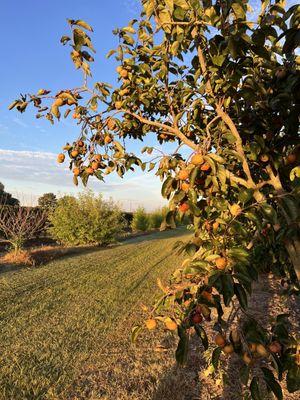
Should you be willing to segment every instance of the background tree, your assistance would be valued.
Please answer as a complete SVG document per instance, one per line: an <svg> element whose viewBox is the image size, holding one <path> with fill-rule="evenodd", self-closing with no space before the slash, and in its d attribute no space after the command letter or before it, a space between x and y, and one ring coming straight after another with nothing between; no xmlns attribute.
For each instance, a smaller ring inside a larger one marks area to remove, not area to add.
<svg viewBox="0 0 300 400"><path fill-rule="evenodd" d="M121 211L117 205L112 200L104 201L100 195L96 196L90 192L81 193L78 198L71 196L65 196L57 201L57 205L53 212L49 215L50 226L49 231L53 238L66 245L99 244L108 244L114 242L125 226Z"/></svg>
<svg viewBox="0 0 300 400"><path fill-rule="evenodd" d="M16 254L22 250L26 241L38 237L45 229L47 221L47 213L43 210L36 207L19 206L15 206L3 204L0 207L0 230L7 242L11 245L12 251Z"/></svg>
<svg viewBox="0 0 300 400"><path fill-rule="evenodd" d="M53 193L44 193L38 200L38 206L45 210L49 212L54 210L57 204L57 199L55 194Z"/></svg>
<svg viewBox="0 0 300 400"><path fill-rule="evenodd" d="M80 128L79 138L64 147L64 153L59 154L58 161L63 162L66 155L70 157L75 185L80 178L85 185L92 175L103 181L104 176L115 171L120 175L139 166L144 170L157 167L157 174L162 180L162 195L170 200L166 222L172 224L176 214L189 216L194 228L194 237L187 243L179 244L179 251L186 251L188 257L175 273L149 318L148 328L156 327L156 322L164 322L168 329L178 329L179 343L176 355L178 362L185 362L190 332L193 327L207 349L206 324L212 323L218 334L211 362L216 369L222 348L225 354L235 353L243 359L247 373L251 370L250 390L253 399L258 398L262 376L268 388L280 399L283 395L279 382L286 375L288 389L293 392L299 388L299 356L295 339L288 334L285 317L279 316L271 331L260 327L251 317L235 332L229 328L241 311L247 309L247 301L251 293L251 285L265 267L286 278L288 295L299 292L297 278L300 274L299 205L299 96L300 90L299 57L295 52L299 39L300 10L297 4L286 10L283 1L262 0L260 14L253 14L248 1L178 0L142 0L143 10L139 19L130 21L127 27L115 30L120 46L110 52L118 62L119 85L115 89L103 82L96 82L92 88L88 86L93 48L89 33L93 29L83 20L69 20L71 35L62 37L61 42L71 46L71 56L76 68L83 70L84 82L81 88L62 90L52 94L46 90L16 100L10 105L23 113L30 102L37 108L38 116L44 116L52 122L71 113ZM146 147L141 151L156 155L148 164L125 149L129 140L143 139L147 134L157 138L159 145L174 143L174 150L167 153L155 147ZM233 307L233 318L228 322L222 318L224 305ZM263 351L251 353L250 342L262 346ZM261 373L257 374L253 364L261 367ZM252 354L263 356L263 361Z"/></svg>
<svg viewBox="0 0 300 400"><path fill-rule="evenodd" d="M134 232L141 231L143 232L148 230L150 227L149 215L148 215L143 207L138 207L136 211L133 214L133 218L131 223L131 227Z"/></svg>
<svg viewBox="0 0 300 400"><path fill-rule="evenodd" d="M6 192L5 189L4 185L0 182L0 204L3 205L3 204L15 206L19 205L19 200L15 198L9 193Z"/></svg>

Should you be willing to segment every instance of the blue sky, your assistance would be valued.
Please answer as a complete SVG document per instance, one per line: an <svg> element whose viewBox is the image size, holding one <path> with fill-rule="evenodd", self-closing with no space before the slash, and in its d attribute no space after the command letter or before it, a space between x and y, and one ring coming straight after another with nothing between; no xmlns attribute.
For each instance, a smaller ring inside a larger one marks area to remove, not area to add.
<svg viewBox="0 0 300 400"><path fill-rule="evenodd" d="M110 1L88 0L50 0L39 1L35 0L23 0L10 1L4 0L1 5L1 19L0 34L2 38L2 53L5 59L0 64L0 135L1 139L0 150L0 181L4 183L6 190L13 192L25 202L34 202L40 194L50 191L57 193L75 193L79 190L72 183L72 177L66 166L58 165L55 160L57 154L66 141L76 137L78 129L70 118L52 126L45 120L36 120L32 112L28 111L21 115L14 111L8 111L7 106L19 93L34 92L41 88L58 89L79 86L81 82L81 74L75 70L69 57L69 50L59 43L60 37L68 31L67 18L87 20L94 28L93 41L97 52L93 72L95 79L114 83L116 62L113 58L108 60L104 57L110 49L117 46L117 39L112 33L113 28L126 26L128 21L139 14L139 0L114 0ZM126 177L122 180L118 177L107 177L105 184L93 179L89 186L106 197L112 196L116 200L121 202L126 210L143 204L149 210L164 204L160 194L160 182L153 174L149 176L140 172Z"/></svg>
<svg viewBox="0 0 300 400"><path fill-rule="evenodd" d="M67 18L84 19L94 27L93 42L97 51L96 62L93 67L93 74L98 81L114 82L116 64L113 58L107 60L105 56L109 50L117 46L117 39L112 33L113 28L125 26L129 20L138 16L140 0L42 0L18 0L12 1L2 0L0 34L1 38L0 89L0 181L4 183L7 190L17 194L24 202L33 201L44 192L67 193L79 191L72 185L72 177L65 166L57 165L55 161L56 156L65 142L77 136L78 130L70 118L52 126L47 120L37 120L31 111L21 115L15 111L8 111L7 106L20 92L35 92L41 88L57 89L73 87L81 84L81 74L75 70L70 60L68 49L59 43L60 37L68 32ZM139 172L128 176L122 180L117 177L108 177L104 184L94 179L89 186L107 197L111 196L116 200L121 201L125 208L134 208L140 204L150 210L164 204L160 194L160 179ZM253 1L252 5L256 10L260 1ZM288 1L291 6L296 1Z"/></svg>

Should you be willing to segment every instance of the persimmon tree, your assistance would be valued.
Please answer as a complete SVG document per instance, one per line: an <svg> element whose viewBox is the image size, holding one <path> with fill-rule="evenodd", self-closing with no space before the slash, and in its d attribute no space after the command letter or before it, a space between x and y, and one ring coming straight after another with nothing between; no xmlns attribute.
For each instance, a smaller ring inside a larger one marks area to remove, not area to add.
<svg viewBox="0 0 300 400"><path fill-rule="evenodd" d="M128 26L114 31L120 44L107 55L117 59L118 84L115 88L104 82L95 82L90 78L94 50L90 35L92 28L83 20L69 20L70 34L62 37L61 42L70 47L73 64L84 74L82 87L63 89L54 93L44 89L35 94L23 95L9 106L23 113L30 103L36 108L38 118L45 117L51 122L72 116L77 121L79 133L73 143L67 143L58 157L59 162L69 159L75 185L80 178L85 185L92 176L102 180L114 171L121 176L139 167L148 171L155 167L162 182L162 196L170 200L165 225L173 224L176 216L189 216L195 235L186 243L178 243L178 250L187 254L185 261L173 274L167 287L160 284L163 294L146 321L146 326L151 330L161 323L168 329L178 331L179 341L176 357L181 364L186 360L190 335L193 330L199 335L205 348L212 349L212 365L216 370L221 353L228 355L234 353L242 358L245 364L242 374L253 399L260 399L261 381L280 399L282 395L280 382L286 375L288 391L294 392L299 388L299 347L288 331L286 316L280 314L270 330L261 326L247 311L252 284L262 272L270 271L283 277L284 289L289 296L298 294L300 270L299 210L300 154L299 130L300 88L299 57L296 50L299 43L300 10L298 5L286 9L283 1L262 0L260 13L252 12L248 0L142 0L143 9L139 18L129 22ZM141 151L154 156L150 162L126 150L130 141L142 141L149 134L157 144L152 147L144 147ZM208 344L206 326L212 324L218 332L215 346ZM245 321L236 329L232 328L241 312ZM224 319L224 307L231 307L230 319ZM262 371L257 375L252 365L259 365ZM141 329L136 327L133 336Z"/></svg>

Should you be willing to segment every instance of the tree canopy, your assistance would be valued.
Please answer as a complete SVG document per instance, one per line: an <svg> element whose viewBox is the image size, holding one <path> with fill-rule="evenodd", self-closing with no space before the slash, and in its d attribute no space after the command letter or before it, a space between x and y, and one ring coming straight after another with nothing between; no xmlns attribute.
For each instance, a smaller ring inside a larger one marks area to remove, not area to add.
<svg viewBox="0 0 300 400"><path fill-rule="evenodd" d="M70 46L72 62L83 74L83 84L80 88L60 90L54 93L42 88L37 94L23 95L9 106L23 113L30 103L37 109L37 118L45 117L51 122L72 116L78 122L79 136L71 143L67 143L58 157L58 162L63 162L68 155L75 185L80 178L85 185L92 175L101 180L115 171L121 176L138 167L148 171L155 168L162 181L162 195L169 200L169 211L166 216L166 224L172 224L176 215L189 215L195 235L188 243L178 243L178 250L187 253L186 261L174 272L167 287L161 285L163 296L149 315L151 330L157 321L166 323L167 329L177 328L180 341L175 355L179 363L186 360L190 328L194 328L207 348L205 326L212 318L216 330L231 344L230 351L241 355L248 369L255 361L247 343L254 342L263 346L273 356L261 370L267 386L278 398L282 398L281 388L274 376L274 365L279 381L286 370L289 391L298 389L299 361L295 339L287 334L285 317L279 316L271 331L265 330L251 319L241 327L235 339L227 334L232 322L222 319L224 305L246 311L252 283L261 272L268 270L283 277L288 295L298 293L300 272L299 208L300 156L299 126L300 58L296 50L299 43L300 8L297 4L286 10L284 1L262 0L260 14L252 13L249 1L149 0L142 0L143 8L140 18L132 20L126 27L114 31L119 40L119 46L107 54L117 59L118 86L114 88L102 81L89 85L94 51L91 39L92 27L82 20L68 20L72 34L61 37L61 43ZM142 152L154 155L149 162L126 150L130 140L141 140L151 134L157 145L142 148ZM258 378L254 374L250 386L252 398L259 398ZM216 369L221 351L221 345L213 351L212 362ZM173 151L167 152L165 144L173 144Z"/></svg>

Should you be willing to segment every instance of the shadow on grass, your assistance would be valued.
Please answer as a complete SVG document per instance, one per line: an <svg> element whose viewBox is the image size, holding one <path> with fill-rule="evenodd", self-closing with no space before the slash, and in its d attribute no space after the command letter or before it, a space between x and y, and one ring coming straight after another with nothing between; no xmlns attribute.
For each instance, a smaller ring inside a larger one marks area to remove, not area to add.
<svg viewBox="0 0 300 400"><path fill-rule="evenodd" d="M249 302L249 314L255 317L255 318L263 328L268 328L270 325L269 315L272 319L280 314L289 313L290 315L289 321L291 324L291 332L299 332L299 320L300 302L294 295L284 301L284 299L280 297L280 290L281 292L279 281L266 275L261 275L259 281L255 284L252 296ZM222 400L240 400L244 399L243 387L239 379L239 372L244 363L238 356L234 355L229 358L226 370L228 377L228 384L223 388ZM252 374L261 377L261 371L259 367L264 361L264 359L260 357L252 368ZM236 327L242 327L245 322L248 318L245 314L241 314ZM274 398L273 397L269 397L267 393L263 393L264 399ZM266 390L263 386L261 389ZM292 399L293 397L287 397Z"/></svg>
<svg viewBox="0 0 300 400"><path fill-rule="evenodd" d="M138 244L155 240L164 240L181 235L188 231L184 228L177 228L179 229L160 232L153 232L138 234L133 237L126 237L119 240L115 243L105 246L97 246L93 245L85 246L64 247L59 245L53 246L42 246L37 248L33 248L29 253L32 260L32 265L27 265L20 263L0 262L0 275L9 272L15 272L34 267L41 267L49 263L58 259L63 260L67 260L74 257L82 255L86 255L102 251L107 251L120 246ZM139 286L139 282L133 289ZM143 280L148 276L146 276L141 279ZM165 258L159 262L160 264ZM146 275L147 275L151 272L149 271Z"/></svg>
<svg viewBox="0 0 300 400"><path fill-rule="evenodd" d="M151 400L197 400L202 399L202 384L199 378L199 370L204 367L206 363L202 355L204 350L199 341L199 339L196 335L191 338L191 349L189 353L187 364L183 366L179 366L175 362L173 367L167 371L162 378L161 378L155 391L151 396Z"/></svg>

